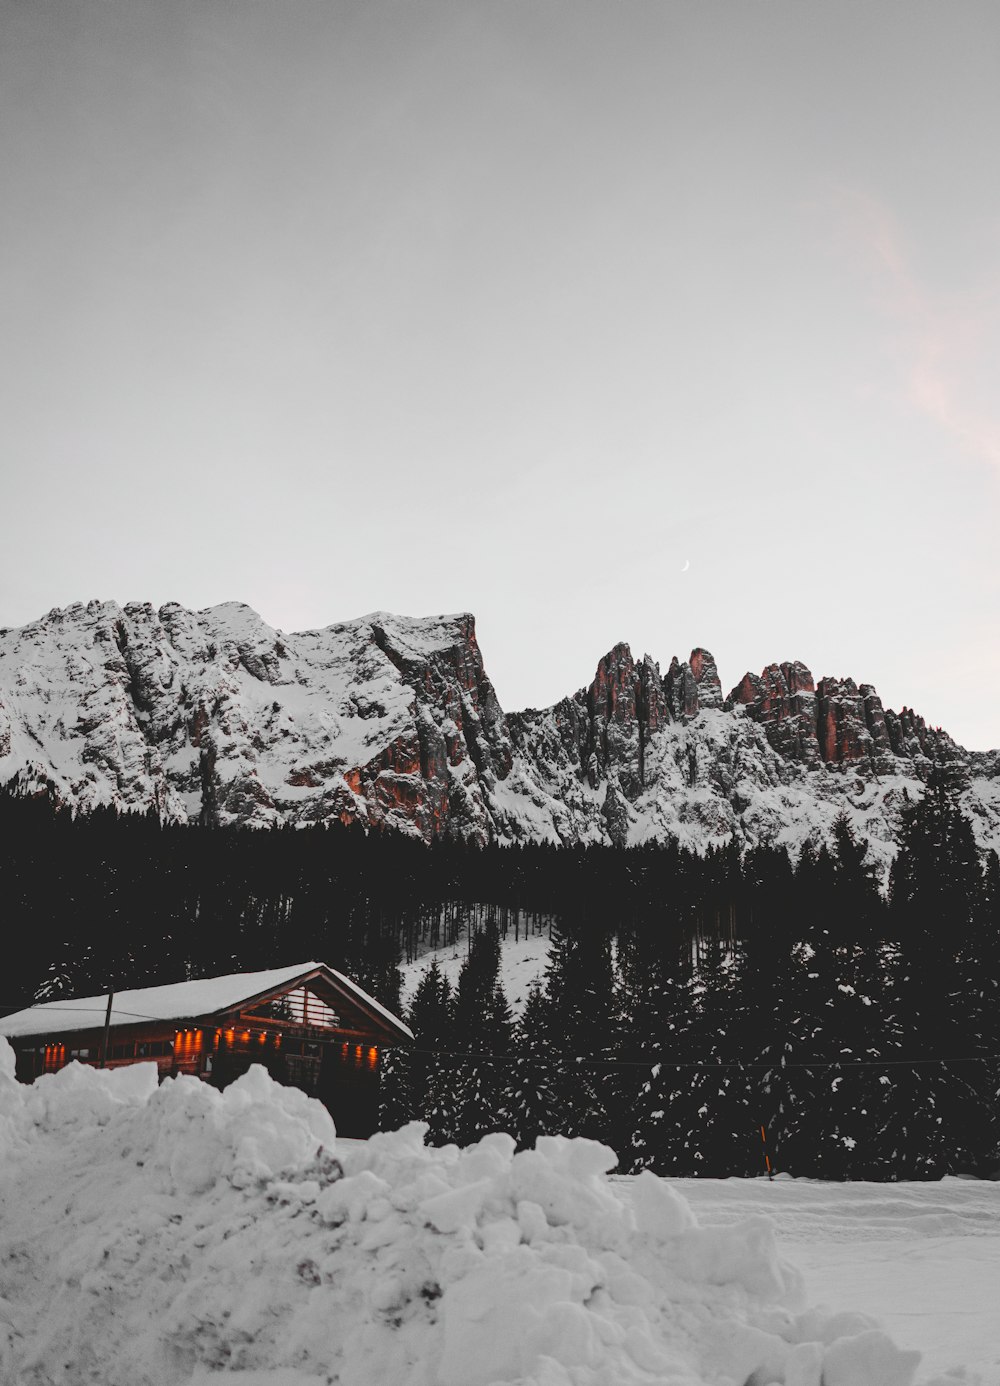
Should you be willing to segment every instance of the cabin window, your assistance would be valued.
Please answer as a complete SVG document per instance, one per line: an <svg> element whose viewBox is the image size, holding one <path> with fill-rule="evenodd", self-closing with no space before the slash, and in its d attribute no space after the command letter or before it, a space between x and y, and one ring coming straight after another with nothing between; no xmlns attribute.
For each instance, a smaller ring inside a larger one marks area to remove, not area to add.
<svg viewBox="0 0 1000 1386"><path fill-rule="evenodd" d="M335 1010L307 987L300 986L280 997L261 1004L247 1013L252 1016L308 1028L332 1029L338 1026L341 1020Z"/></svg>
<svg viewBox="0 0 1000 1386"><path fill-rule="evenodd" d="M70 1059L89 1059L90 1055L90 1048L78 1048L70 1050Z"/></svg>

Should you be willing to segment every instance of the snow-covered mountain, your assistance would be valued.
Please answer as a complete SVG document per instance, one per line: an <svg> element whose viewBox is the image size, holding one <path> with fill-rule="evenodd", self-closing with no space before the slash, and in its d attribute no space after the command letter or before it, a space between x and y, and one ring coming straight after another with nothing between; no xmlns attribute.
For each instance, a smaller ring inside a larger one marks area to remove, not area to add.
<svg viewBox="0 0 1000 1386"><path fill-rule="evenodd" d="M414 619L379 613L314 631L283 635L238 602L191 613L181 607L91 601L57 610L21 629L0 631L0 781L52 787L60 800L84 812L105 804L158 811L171 818L261 825L355 819L417 834L485 841L639 842L672 837L694 847L729 839L796 844L825 835L845 810L884 861L892 854L902 805L919 790L935 755L950 760L981 844L1000 845L1000 752L969 753L911 712L884 710L874 688L848 679L814 679L801 663L772 664L724 697L712 655L696 649L686 663L673 659L665 675L648 656L638 663L624 644L601 658L592 684L550 708L505 715L488 680L470 614Z"/></svg>

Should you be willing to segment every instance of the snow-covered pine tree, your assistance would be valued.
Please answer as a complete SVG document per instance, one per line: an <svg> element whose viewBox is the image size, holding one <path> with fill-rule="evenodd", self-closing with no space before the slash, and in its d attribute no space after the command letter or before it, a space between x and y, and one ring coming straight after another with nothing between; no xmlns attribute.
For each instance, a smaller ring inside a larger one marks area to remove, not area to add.
<svg viewBox="0 0 1000 1386"><path fill-rule="evenodd" d="M835 826L835 853L811 850L802 854L796 874L801 942L792 949L800 964L793 1010L787 1021L792 1045L784 1074L788 1092L778 1153L780 1166L798 1174L830 1178L861 1177L879 1166L880 1134L887 1119L887 1075L892 1068L874 1069L866 1065L893 1056L893 1025L876 928L882 917L874 876L864 864L865 849L855 843L845 819Z"/></svg>
<svg viewBox="0 0 1000 1386"><path fill-rule="evenodd" d="M571 1134L607 1141L610 1135L606 1100L617 1079L612 1061L616 1028L616 981L613 967L610 934L592 925L576 930L561 926L552 933L552 947L546 972L546 1002L553 1083L557 1086L560 1102L571 1116Z"/></svg>
<svg viewBox="0 0 1000 1386"><path fill-rule="evenodd" d="M454 1139L454 1107L453 1092L456 1080L456 1067L451 1057L454 1041L454 1028L451 984L435 959L417 986L407 1019L414 1036L414 1049L407 1057L408 1076L406 1097L410 1118L429 1122L429 1137L433 1143L443 1144Z"/></svg>
<svg viewBox="0 0 1000 1386"><path fill-rule="evenodd" d="M724 939L703 939L693 986L687 1047L692 1067L678 1071L679 1085L673 1102L678 1128L677 1167L687 1174L706 1177L744 1176L759 1171L759 1143L754 1143L756 1112L750 1107L750 1076L741 1066L742 1055L733 1029L737 1005L733 958Z"/></svg>
<svg viewBox="0 0 1000 1386"><path fill-rule="evenodd" d="M984 873L982 899L975 932L979 959L974 965L974 977L969 988L972 1003L979 1014L979 1048L983 1061L977 1068L977 1079L987 1112L992 1118L991 1130L987 1135L987 1151L981 1172L994 1176L1000 1171L1000 1130L996 1129L1000 1121L1000 858L995 850L988 854Z"/></svg>
<svg viewBox="0 0 1000 1386"><path fill-rule="evenodd" d="M890 876L890 900L893 930L898 943L897 986L903 1053L909 1066L896 1069L892 1116L886 1135L888 1156L901 1178L931 1177L979 1168L996 1147L996 1115L989 1102L988 1066L982 1063L984 1030L988 1023L976 993L975 972L980 965L977 952L986 942L980 922L986 894L972 826L959 809L946 765L934 765L922 798L904 814L900 850Z"/></svg>
<svg viewBox="0 0 1000 1386"><path fill-rule="evenodd" d="M475 933L460 972L453 1005L455 1045L454 1120L451 1138L465 1146L488 1132L506 1129L508 1118L504 1105L512 1030L511 1012L499 977L500 943L496 929L486 928Z"/></svg>
<svg viewBox="0 0 1000 1386"><path fill-rule="evenodd" d="M507 1076L503 1105L508 1122L506 1129L516 1138L519 1150L533 1146L539 1135L574 1134L575 1106L567 1097L567 1084L561 1081L550 1041L550 1011L540 984L536 982L530 989L522 1014L516 1025L510 1058L506 1071Z"/></svg>
<svg viewBox="0 0 1000 1386"><path fill-rule="evenodd" d="M728 1053L743 1066L745 1127L735 1156L744 1158L743 1168L732 1167L731 1173L757 1173L763 1166L760 1127L765 1127L772 1163L787 1171L798 1157L799 1136L814 1079L811 1069L792 1069L787 1066L796 1058L810 1058L811 1028L804 989L806 957L799 944L798 891L787 853L758 849L748 854L744 867L744 883L751 901L735 958L735 1008L729 1022Z"/></svg>
<svg viewBox="0 0 1000 1386"><path fill-rule="evenodd" d="M633 1170L648 1168L659 1174L691 1175L691 1153L685 1148L684 1095L690 1089L693 1070L688 1066L696 1056L691 1045L693 979L690 948L676 946L667 949L655 944L640 949L629 995L629 1007L620 1055L629 1062L641 1061L645 1066L637 1070L630 1107L630 1136L622 1152L623 1162L628 1159Z"/></svg>

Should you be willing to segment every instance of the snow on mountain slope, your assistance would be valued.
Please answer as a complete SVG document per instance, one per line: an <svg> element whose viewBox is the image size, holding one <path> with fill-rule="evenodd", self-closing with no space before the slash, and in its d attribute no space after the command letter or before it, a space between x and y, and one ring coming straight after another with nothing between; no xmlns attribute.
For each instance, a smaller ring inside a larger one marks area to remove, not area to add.
<svg viewBox="0 0 1000 1386"><path fill-rule="evenodd" d="M272 629L247 607L234 602L202 611L95 601L58 610L22 629L0 632L0 782L50 786L60 800L86 812L102 804L157 810L169 818L262 825L339 819L476 842L538 841L629 844L671 837L694 849L726 841L783 843L791 849L827 837L838 814L846 813L884 868L893 855L902 809L918 793L934 759L946 759L983 847L1000 845L1000 752L969 753L910 711L884 710L874 688L848 679L814 679L801 663L772 664L723 696L714 659L702 648L662 672L649 656L637 663L623 644L600 659L593 683L548 709L504 715L485 670L471 615L410 619L381 613L291 636Z"/></svg>
<svg viewBox="0 0 1000 1386"><path fill-rule="evenodd" d="M278 634L247 607L233 603L194 613L180 607L92 602L74 606L0 637L0 780L50 781L60 799L86 811L102 804L157 810L172 818L261 825L359 818L432 837L444 831L485 841L491 829L482 791L496 761L503 770L510 751L494 731L503 718L482 668L471 616L411 620L380 614L292 636Z"/></svg>

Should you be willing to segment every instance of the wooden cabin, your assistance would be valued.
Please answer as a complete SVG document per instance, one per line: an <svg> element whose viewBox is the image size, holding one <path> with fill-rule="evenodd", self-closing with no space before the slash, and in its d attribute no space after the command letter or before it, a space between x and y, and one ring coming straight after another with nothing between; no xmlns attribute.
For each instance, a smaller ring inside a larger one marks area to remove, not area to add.
<svg viewBox="0 0 1000 1386"><path fill-rule="evenodd" d="M412 1031L353 981L325 964L311 962L262 972L246 973L113 993L105 1047L109 995L65 999L36 1005L0 1019L0 1031L15 1048L18 1078L28 1083L73 1061L111 1068L142 1062L156 1062L161 1078L187 1073L222 1088L256 1063L263 1064L277 1081L298 1087L325 1102L341 1135L367 1136L377 1129L379 1057L386 1045L412 1042Z"/></svg>

